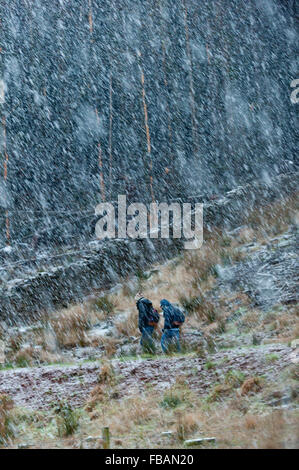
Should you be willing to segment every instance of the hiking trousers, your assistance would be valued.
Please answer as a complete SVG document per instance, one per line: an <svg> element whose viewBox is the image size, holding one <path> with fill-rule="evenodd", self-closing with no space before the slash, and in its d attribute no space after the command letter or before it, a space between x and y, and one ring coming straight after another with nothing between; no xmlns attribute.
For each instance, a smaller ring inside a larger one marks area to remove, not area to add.
<svg viewBox="0 0 299 470"><path fill-rule="evenodd" d="M176 350L174 351L180 352L181 348L180 347L180 332L179 328L174 328L170 329L165 329L163 330L163 334L161 339L161 343L162 351L166 354L172 350Z"/></svg>
<svg viewBox="0 0 299 470"><path fill-rule="evenodd" d="M143 348L144 351L147 352L154 352L154 343L153 338L152 336L154 331L154 327L152 326L148 326L143 328L140 343Z"/></svg>

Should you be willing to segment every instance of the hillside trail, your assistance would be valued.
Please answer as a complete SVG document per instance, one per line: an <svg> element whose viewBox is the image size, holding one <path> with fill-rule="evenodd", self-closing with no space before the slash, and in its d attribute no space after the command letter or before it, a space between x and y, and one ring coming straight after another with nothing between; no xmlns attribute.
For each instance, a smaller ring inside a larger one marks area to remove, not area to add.
<svg viewBox="0 0 299 470"><path fill-rule="evenodd" d="M126 396L141 394L150 386L160 391L167 390L179 380L185 380L189 388L200 395L205 395L211 386L217 383L228 372L234 370L242 371L245 377L264 376L267 382L274 382L283 369L290 365L292 348L282 344L269 344L255 347L239 348L220 351L210 355L208 359L216 365L211 369L205 368L206 360L193 354L169 357L163 356L144 359L139 357L134 360L117 359L111 360L116 374L120 378L117 390L120 398ZM86 402L91 391L98 383L98 375L101 369L101 363L99 361L69 366L45 366L2 371L0 375L0 393L8 394L13 397L16 405L34 410L48 409L59 400L67 400L74 407L82 407ZM278 357L274 364L267 359L270 354L274 354Z"/></svg>

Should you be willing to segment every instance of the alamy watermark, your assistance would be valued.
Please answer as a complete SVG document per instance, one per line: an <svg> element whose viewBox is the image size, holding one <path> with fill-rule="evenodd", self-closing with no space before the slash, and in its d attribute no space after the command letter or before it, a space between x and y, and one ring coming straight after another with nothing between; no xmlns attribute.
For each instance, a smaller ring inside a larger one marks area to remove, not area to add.
<svg viewBox="0 0 299 470"><path fill-rule="evenodd" d="M96 224L95 231L97 239L111 238L126 238L139 239L150 238L154 239L161 238L185 238L184 249L198 249L202 246L203 240L203 203L196 203L192 209L191 203L162 203L152 202L148 207L142 203L132 203L127 206L126 195L119 195L117 202L117 218L114 205L110 202L101 203L96 206L95 214L100 217Z"/></svg>

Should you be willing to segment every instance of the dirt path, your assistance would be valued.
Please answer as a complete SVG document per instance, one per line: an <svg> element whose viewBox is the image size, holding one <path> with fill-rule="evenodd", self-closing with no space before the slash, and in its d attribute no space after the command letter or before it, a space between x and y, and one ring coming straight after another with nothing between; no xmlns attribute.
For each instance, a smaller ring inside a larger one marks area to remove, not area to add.
<svg viewBox="0 0 299 470"><path fill-rule="evenodd" d="M210 356L209 360L215 362L216 366L209 370L204 367L205 363L204 359L188 356L152 359L144 360L140 359L124 362L114 360L113 363L120 378L118 389L122 396L143 392L149 383L159 390L168 389L175 381L178 376L183 376L191 389L196 390L200 396L206 394L210 386L219 381L219 377L233 369L243 371L246 376L263 375L270 381L274 381L276 376L290 363L291 348L281 344L272 344L256 348L224 350ZM74 407L82 406L86 401L91 390L97 383L97 376L100 370L99 363L69 366L48 366L4 371L0 372L0 393L8 393L14 400L16 405L32 409L44 409L61 399L68 399ZM269 360L268 354L274 354L278 357L273 361Z"/></svg>

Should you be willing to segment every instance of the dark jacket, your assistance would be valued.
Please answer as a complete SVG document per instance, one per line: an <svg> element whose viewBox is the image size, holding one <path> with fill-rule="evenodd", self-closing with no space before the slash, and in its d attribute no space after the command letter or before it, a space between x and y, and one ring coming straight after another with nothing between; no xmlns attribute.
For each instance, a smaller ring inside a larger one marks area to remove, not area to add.
<svg viewBox="0 0 299 470"><path fill-rule="evenodd" d="M176 307L173 306L170 302L165 299L163 299L160 303L161 306L163 311L164 321L164 329L166 329L179 328L172 323L177 320L177 316L176 311L182 316L182 320L183 322L185 318L181 311Z"/></svg>
<svg viewBox="0 0 299 470"><path fill-rule="evenodd" d="M149 323L148 314L149 311L152 306L152 302L149 299L143 298L142 298L137 301L136 305L139 313L138 318L138 326L140 331L142 332L144 327L145 327L149 326L148 321Z"/></svg>

